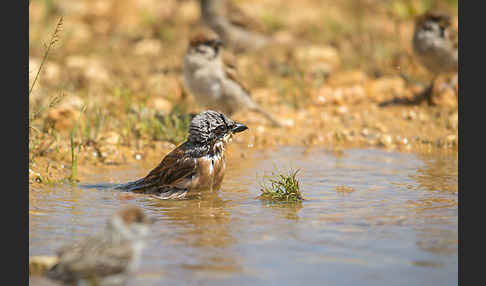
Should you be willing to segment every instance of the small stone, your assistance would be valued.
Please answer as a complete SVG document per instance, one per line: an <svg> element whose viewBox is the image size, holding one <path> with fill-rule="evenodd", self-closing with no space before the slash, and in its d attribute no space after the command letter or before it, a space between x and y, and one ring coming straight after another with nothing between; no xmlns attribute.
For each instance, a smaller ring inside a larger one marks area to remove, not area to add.
<svg viewBox="0 0 486 286"><path fill-rule="evenodd" d="M342 115L347 114L349 110L347 106L340 106L336 109L336 113L339 115Z"/></svg>
<svg viewBox="0 0 486 286"><path fill-rule="evenodd" d="M373 99L377 101L390 100L390 99L403 97L406 89L404 80L399 77L395 76L393 77L386 77L380 78L376 80L370 81L367 82L365 87L367 92L368 97Z"/></svg>
<svg viewBox="0 0 486 286"><path fill-rule="evenodd" d="M388 132L388 128L383 124L379 122L378 121L375 125L375 127L378 131L383 132Z"/></svg>
<svg viewBox="0 0 486 286"><path fill-rule="evenodd" d="M388 134L384 134L380 136L379 142L380 144L385 146L386 147L391 146L393 142L393 139L391 135Z"/></svg>
<svg viewBox="0 0 486 286"><path fill-rule="evenodd" d="M40 173L35 172L31 169L29 169L29 180L34 180L40 177L41 177Z"/></svg>
<svg viewBox="0 0 486 286"><path fill-rule="evenodd" d="M161 50L162 47L160 41L156 39L144 39L136 44L134 48L134 53L135 55L144 56L154 56L159 54Z"/></svg>
<svg viewBox="0 0 486 286"><path fill-rule="evenodd" d="M282 125L283 125L287 127L293 127L295 125L295 121L292 119L284 119L282 120L281 121Z"/></svg>
<svg viewBox="0 0 486 286"><path fill-rule="evenodd" d="M456 89L457 79L457 75L452 75L452 79L450 74L446 74L438 76L434 83L432 92L431 99L432 104L444 107L456 108L457 106L458 94Z"/></svg>
<svg viewBox="0 0 486 286"><path fill-rule="evenodd" d="M295 48L295 55L297 60L302 63L310 65L310 69L312 70L314 66L319 66L322 68L322 64L326 64L326 72L331 72L335 70L340 66L341 62L339 55L336 49L330 46L319 46L315 45L313 46L303 46Z"/></svg>
<svg viewBox="0 0 486 286"><path fill-rule="evenodd" d="M446 127L449 129L457 130L458 126L458 113L456 112L454 113L448 117L447 124L446 122Z"/></svg>
<svg viewBox="0 0 486 286"><path fill-rule="evenodd" d="M445 139L446 144L452 146L456 146L457 144L457 136L452 134L450 135L448 135Z"/></svg>
<svg viewBox="0 0 486 286"><path fill-rule="evenodd" d="M170 113L170 110L171 112L173 106L171 102L164 98L159 96L155 96L151 98L148 103L148 107L152 108L156 110L165 114Z"/></svg>
<svg viewBox="0 0 486 286"><path fill-rule="evenodd" d="M420 112L418 114L418 120L423 123L426 122L430 121L429 120L429 116L426 113Z"/></svg>
<svg viewBox="0 0 486 286"><path fill-rule="evenodd" d="M370 134L370 133L369 129L365 128L361 130L361 135L365 137L369 136Z"/></svg>
<svg viewBox="0 0 486 286"><path fill-rule="evenodd" d="M334 74L330 76L327 82L328 86L336 86L343 87L341 86L361 85L367 80L367 76L366 75L363 71L359 70L352 70L350 71L345 71Z"/></svg>
<svg viewBox="0 0 486 286"><path fill-rule="evenodd" d="M434 105L452 108L456 108L458 106L457 99L457 95L455 91L451 88L447 88L437 94L433 94L432 97L432 102Z"/></svg>
<svg viewBox="0 0 486 286"><path fill-rule="evenodd" d="M404 111L403 116L404 119L410 120L414 120L418 117L417 116L416 112L412 110L407 110L409 111Z"/></svg>

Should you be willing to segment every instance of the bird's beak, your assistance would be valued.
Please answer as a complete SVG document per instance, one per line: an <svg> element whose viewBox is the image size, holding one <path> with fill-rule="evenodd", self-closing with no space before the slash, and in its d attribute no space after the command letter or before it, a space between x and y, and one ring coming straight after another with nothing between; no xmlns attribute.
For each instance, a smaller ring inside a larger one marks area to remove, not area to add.
<svg viewBox="0 0 486 286"><path fill-rule="evenodd" d="M248 127L243 124L239 123L236 123L234 127L233 127L231 131L233 132L231 133L238 133L244 131L248 129Z"/></svg>

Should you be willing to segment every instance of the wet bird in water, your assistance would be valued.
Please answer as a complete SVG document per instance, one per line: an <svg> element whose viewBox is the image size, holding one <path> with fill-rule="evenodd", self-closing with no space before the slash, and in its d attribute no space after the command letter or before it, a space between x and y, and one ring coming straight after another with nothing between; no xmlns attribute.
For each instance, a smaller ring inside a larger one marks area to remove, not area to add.
<svg viewBox="0 0 486 286"><path fill-rule="evenodd" d="M203 190L215 190L219 189L224 178L226 166L225 159L225 150L234 133L238 133L249 129L244 125L233 121L222 113L210 110L197 114L192 120L189 129L188 139L164 157L161 163L142 179L119 186L117 189L151 194L160 199L179 199Z"/></svg>
<svg viewBox="0 0 486 286"><path fill-rule="evenodd" d="M140 208L132 206L123 209L110 218L104 231L94 236L88 237L74 244L61 248L58 252L58 262L46 273L46 277L56 281L61 282L66 285L119 285L124 283L132 272L138 267L145 238L149 233L149 226L153 221L144 214Z"/></svg>
<svg viewBox="0 0 486 286"><path fill-rule="evenodd" d="M217 34L208 29L199 29L190 39L189 46L184 57L184 64L183 68L185 83L191 93L199 104L207 108L222 112L230 116L237 111L248 110L260 113L275 126L282 126L281 123L252 100L249 89L243 83L239 78L235 65L229 62L230 59L229 54L223 55L222 43Z"/></svg>

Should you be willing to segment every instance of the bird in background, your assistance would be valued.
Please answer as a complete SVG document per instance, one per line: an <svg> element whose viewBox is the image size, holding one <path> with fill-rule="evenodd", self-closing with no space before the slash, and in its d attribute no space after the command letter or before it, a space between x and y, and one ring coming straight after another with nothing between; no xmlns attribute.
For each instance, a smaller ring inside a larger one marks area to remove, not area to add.
<svg viewBox="0 0 486 286"><path fill-rule="evenodd" d="M200 6L201 16L203 23L216 32L226 46L236 52L242 52L250 50L258 50L273 42L273 39L265 33L264 25L255 18L247 15L236 5L230 0L200 0Z"/></svg>
<svg viewBox="0 0 486 286"><path fill-rule="evenodd" d="M420 62L435 78L426 93L430 102L431 90L434 82L438 75L442 73L456 73L451 85L457 84L458 60L458 29L452 24L450 15L440 11L429 11L424 14L416 17L415 26L412 42L414 52Z"/></svg>
<svg viewBox="0 0 486 286"><path fill-rule="evenodd" d="M279 127L283 126L277 119L252 100L250 91L243 82L238 74L235 64L228 61L232 58L223 55L223 44L218 35L209 29L200 29L190 37L189 44L184 57L183 71L185 83L188 89L195 99L198 104L206 108L220 111L229 116L239 111L248 110L256 112L261 114L275 126Z"/></svg>

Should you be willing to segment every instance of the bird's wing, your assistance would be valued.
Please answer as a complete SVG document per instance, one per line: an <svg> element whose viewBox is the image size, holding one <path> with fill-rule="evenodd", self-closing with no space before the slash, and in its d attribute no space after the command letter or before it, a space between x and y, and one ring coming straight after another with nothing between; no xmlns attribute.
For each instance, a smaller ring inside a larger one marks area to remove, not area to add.
<svg viewBox="0 0 486 286"><path fill-rule="evenodd" d="M223 61L225 76L230 79L237 83L237 84L241 86L248 96L252 96L249 89L245 83L241 80L241 76L239 74L236 66L234 57L230 54L228 53L224 53L223 56Z"/></svg>
<svg viewBox="0 0 486 286"><path fill-rule="evenodd" d="M156 168L151 171L143 180L146 184L151 183L149 184L155 183L159 186L170 185L176 184L196 171L197 165L196 159L192 157L184 152L184 147L185 146L181 145L169 153Z"/></svg>
<svg viewBox="0 0 486 286"><path fill-rule="evenodd" d="M226 10L224 14L228 15L228 19L230 23L237 26L246 28L252 30L256 32L264 33L265 29L263 23L254 18L251 17L246 14L237 6L230 0L228 0L225 7Z"/></svg>

